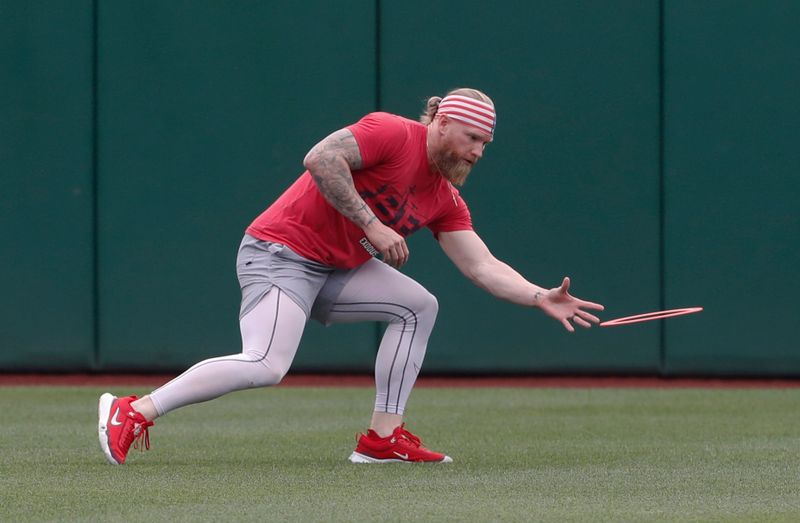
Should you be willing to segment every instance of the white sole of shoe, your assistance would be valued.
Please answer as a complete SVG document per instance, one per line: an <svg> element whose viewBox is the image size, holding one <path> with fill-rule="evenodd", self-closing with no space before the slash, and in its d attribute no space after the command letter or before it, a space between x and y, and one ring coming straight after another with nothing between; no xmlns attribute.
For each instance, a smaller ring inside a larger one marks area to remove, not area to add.
<svg viewBox="0 0 800 523"><path fill-rule="evenodd" d="M349 462L360 464L377 464L400 463L424 463L422 462L414 462L398 459L378 459L370 457L354 451L349 458ZM435 462L424 462L427 463L451 463L454 461L449 456L445 456L441 461Z"/></svg>
<svg viewBox="0 0 800 523"><path fill-rule="evenodd" d="M120 465L113 457L109 447L107 429L107 424L110 414L111 407L116 397L109 393L104 393L100 398L98 408L98 435L101 448L107 461L113 465Z"/></svg>

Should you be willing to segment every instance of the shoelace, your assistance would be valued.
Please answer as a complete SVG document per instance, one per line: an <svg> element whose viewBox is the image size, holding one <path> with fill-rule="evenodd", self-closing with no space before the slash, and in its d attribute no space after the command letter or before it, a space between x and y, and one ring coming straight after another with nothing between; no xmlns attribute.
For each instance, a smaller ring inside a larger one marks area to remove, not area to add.
<svg viewBox="0 0 800 523"><path fill-rule="evenodd" d="M422 447L421 439L412 433L405 429L405 424L403 423L400 427L400 436L409 441L416 447Z"/></svg>
<svg viewBox="0 0 800 523"><path fill-rule="evenodd" d="M150 449L149 434L149 427L155 424L151 421L147 421L145 422L136 424L132 432L134 435L133 444L133 448L142 451ZM143 442L145 446L141 446Z"/></svg>
<svg viewBox="0 0 800 523"><path fill-rule="evenodd" d="M405 423L400 425L398 437L402 438L408 441L416 447L422 447L421 439L406 429L405 428ZM358 442L360 438L365 437L365 434L358 432L356 434L356 441ZM151 426L153 424L150 422Z"/></svg>

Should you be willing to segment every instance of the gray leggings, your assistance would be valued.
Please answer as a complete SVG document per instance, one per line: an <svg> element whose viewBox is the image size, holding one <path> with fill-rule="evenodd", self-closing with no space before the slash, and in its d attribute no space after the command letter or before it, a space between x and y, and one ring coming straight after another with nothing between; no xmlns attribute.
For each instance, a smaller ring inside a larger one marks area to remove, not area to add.
<svg viewBox="0 0 800 523"><path fill-rule="evenodd" d="M346 282L336 297L326 304L320 320L326 323L347 323L371 321L387 322L388 326L382 339L375 363L376 400L375 411L402 415L425 355L428 340L434 325L438 309L437 299L417 282L379 261L373 259L347 273L340 281ZM151 398L160 415L186 405L210 400L233 391L274 385L280 382L291 366L307 320L307 307L302 307L276 284L270 288L240 320L243 349L242 353L205 360L198 363L173 380L153 392Z"/></svg>

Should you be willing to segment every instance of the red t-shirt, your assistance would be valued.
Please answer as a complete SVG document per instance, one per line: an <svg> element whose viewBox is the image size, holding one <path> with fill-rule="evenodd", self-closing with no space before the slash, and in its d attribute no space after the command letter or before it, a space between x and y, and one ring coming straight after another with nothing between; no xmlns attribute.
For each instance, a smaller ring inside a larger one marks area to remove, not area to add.
<svg viewBox="0 0 800 523"><path fill-rule="evenodd" d="M359 146L363 168L352 172L356 190L381 221L404 237L425 226L435 233L472 229L471 217L466 204L454 186L442 176L429 168L426 143L427 129L423 124L387 113L371 113L349 127ZM282 243L306 258L339 268L354 268L370 259L369 245L363 230L346 218L327 202L318 189L310 174L307 170L267 209L247 229L247 233L262 240Z"/></svg>

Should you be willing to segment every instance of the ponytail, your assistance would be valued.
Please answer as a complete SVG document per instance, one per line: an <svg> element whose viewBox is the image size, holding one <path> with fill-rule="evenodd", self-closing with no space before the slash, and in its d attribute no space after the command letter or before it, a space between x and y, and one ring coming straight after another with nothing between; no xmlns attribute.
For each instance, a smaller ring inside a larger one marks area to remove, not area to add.
<svg viewBox="0 0 800 523"><path fill-rule="evenodd" d="M438 96L434 96L429 98L426 105L425 111L420 117L420 122L425 125L430 124L433 120L438 110L442 98Z"/></svg>

